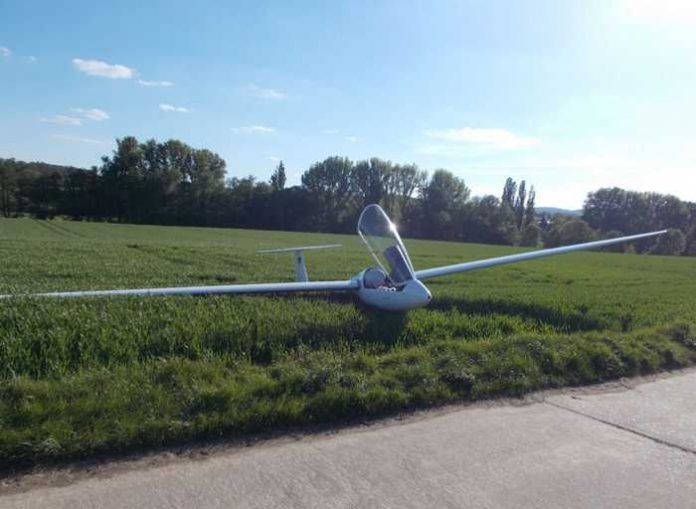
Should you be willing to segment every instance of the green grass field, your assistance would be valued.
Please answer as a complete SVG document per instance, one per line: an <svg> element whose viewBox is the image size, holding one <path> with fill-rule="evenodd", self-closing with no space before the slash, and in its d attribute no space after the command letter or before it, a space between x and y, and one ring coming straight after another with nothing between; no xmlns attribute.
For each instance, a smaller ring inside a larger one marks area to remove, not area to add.
<svg viewBox="0 0 696 509"><path fill-rule="evenodd" d="M696 361L696 258L642 256L592 252L567 255L428 281L434 298L430 307L401 315L360 309L349 296L112 298L58 301L29 299L0 300L0 469L8 470L34 464L214 437L236 437L298 425L334 423L452 402L522 394L535 389L587 383L689 365ZM344 249L307 254L311 279L348 278L371 263L357 236L124 225L19 219L0 221L0 293L280 281L294 278L290 255L257 255L257 249L342 242ZM417 269L510 253L515 248L406 240L413 261Z"/></svg>

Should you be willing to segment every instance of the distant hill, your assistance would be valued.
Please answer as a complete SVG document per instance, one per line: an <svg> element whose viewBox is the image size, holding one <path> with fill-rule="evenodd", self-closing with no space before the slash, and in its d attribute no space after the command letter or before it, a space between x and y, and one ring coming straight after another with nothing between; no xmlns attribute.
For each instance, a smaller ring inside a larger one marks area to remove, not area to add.
<svg viewBox="0 0 696 509"><path fill-rule="evenodd" d="M581 209L577 210L566 209L554 207L536 207L536 213L538 214L545 213L550 215L559 214L573 216L581 216L583 211Z"/></svg>
<svg viewBox="0 0 696 509"><path fill-rule="evenodd" d="M16 160L12 158L8 158L6 159L0 158L0 166L7 164L14 166L18 171L25 171L34 172L46 175L57 173L65 175L69 175L71 173L88 170L72 166L59 165L37 161L28 162Z"/></svg>

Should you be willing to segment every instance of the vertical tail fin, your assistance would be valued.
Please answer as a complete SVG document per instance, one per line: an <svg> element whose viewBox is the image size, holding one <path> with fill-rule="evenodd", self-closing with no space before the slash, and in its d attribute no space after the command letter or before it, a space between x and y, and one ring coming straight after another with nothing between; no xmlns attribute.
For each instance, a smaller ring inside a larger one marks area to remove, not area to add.
<svg viewBox="0 0 696 509"><path fill-rule="evenodd" d="M306 246L285 248L265 250L258 251L258 253L267 254L288 252L292 253L295 268L296 282L308 282L309 278L304 255L304 251L318 250L342 247L341 243L328 245Z"/></svg>

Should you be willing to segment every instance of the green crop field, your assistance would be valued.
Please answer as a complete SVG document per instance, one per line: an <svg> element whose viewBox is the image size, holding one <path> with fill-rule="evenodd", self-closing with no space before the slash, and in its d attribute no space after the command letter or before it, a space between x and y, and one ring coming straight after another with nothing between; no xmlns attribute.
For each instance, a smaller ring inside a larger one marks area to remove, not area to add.
<svg viewBox="0 0 696 509"><path fill-rule="evenodd" d="M535 389L587 383L689 365L696 362L696 259L589 252L561 256L428 281L434 299L430 307L401 315L362 309L347 295L109 298L76 300L0 299L0 468L5 470L54 461L214 437L235 437L309 424L337 423L451 402L520 395ZM258 255L257 249L342 242L342 249L307 254L311 279L347 279L371 263L357 236L144 226L17 219L0 221L0 293L282 281L293 279L293 271L289 255ZM417 269L515 252L515 248L406 240Z"/></svg>

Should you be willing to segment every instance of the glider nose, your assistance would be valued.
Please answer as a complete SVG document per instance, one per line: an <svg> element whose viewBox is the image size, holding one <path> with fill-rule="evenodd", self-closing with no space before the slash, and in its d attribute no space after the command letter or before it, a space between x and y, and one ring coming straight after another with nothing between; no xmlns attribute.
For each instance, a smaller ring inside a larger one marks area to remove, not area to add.
<svg viewBox="0 0 696 509"><path fill-rule="evenodd" d="M414 280L410 283L414 288L413 294L417 305L414 307L419 307L426 306L432 299L432 295L428 288L419 280Z"/></svg>

